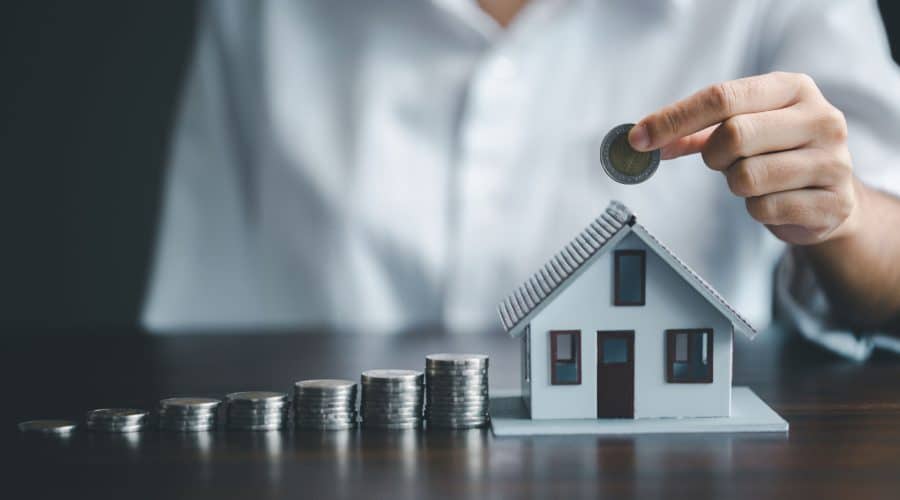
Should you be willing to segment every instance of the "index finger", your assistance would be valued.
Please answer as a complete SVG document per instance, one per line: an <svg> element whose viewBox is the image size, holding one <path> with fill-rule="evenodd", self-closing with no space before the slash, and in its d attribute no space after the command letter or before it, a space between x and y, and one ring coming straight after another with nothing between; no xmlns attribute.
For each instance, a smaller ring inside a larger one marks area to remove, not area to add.
<svg viewBox="0 0 900 500"><path fill-rule="evenodd" d="M785 73L771 73L716 84L706 88L687 98L662 108L639 121L629 133L629 141L634 148L640 151L649 151L663 147L678 139L700 131L737 115L780 109L797 103L805 76Z"/></svg>

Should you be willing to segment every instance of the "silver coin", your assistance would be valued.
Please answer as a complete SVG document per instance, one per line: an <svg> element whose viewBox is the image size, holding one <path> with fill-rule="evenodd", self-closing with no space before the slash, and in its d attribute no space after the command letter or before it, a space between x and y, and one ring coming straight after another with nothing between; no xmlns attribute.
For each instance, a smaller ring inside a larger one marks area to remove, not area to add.
<svg viewBox="0 0 900 500"><path fill-rule="evenodd" d="M295 389L302 391L319 392L326 392L330 393L342 391L352 391L356 389L356 382L350 380L338 379L311 379L299 381L294 384Z"/></svg>
<svg viewBox="0 0 900 500"><path fill-rule="evenodd" d="M473 389L475 390L433 391L429 392L429 396L425 400L472 400L480 398L485 398L489 397L489 389Z"/></svg>
<svg viewBox="0 0 900 500"><path fill-rule="evenodd" d="M428 409L441 411L446 410L469 410L484 409L489 407L489 403L482 402L462 403L458 402L454 403L449 403L435 402L427 405Z"/></svg>
<svg viewBox="0 0 900 500"><path fill-rule="evenodd" d="M421 371L401 369L374 369L362 372L360 380L364 383L410 383L421 382L425 376Z"/></svg>
<svg viewBox="0 0 900 500"><path fill-rule="evenodd" d="M196 413L201 414L215 412L221 403L219 400L208 398L186 398L179 397L160 400L160 411L164 411L174 413L181 413L185 414Z"/></svg>
<svg viewBox="0 0 900 500"><path fill-rule="evenodd" d="M19 430L23 432L29 432L57 435L63 436L71 434L77 427L77 423L66 420L55 420L50 419L46 420L34 420L22 422L18 424Z"/></svg>
<svg viewBox="0 0 900 500"><path fill-rule="evenodd" d="M296 417L294 420L295 423L318 423L341 422L354 422L358 420L358 415L348 415L343 417L328 418L324 418L303 416Z"/></svg>
<svg viewBox="0 0 900 500"><path fill-rule="evenodd" d="M437 429L473 429L486 427L490 424L490 420L485 420L485 421L470 423L459 423L453 424L438 422L427 421L427 427Z"/></svg>
<svg viewBox="0 0 900 500"><path fill-rule="evenodd" d="M295 419L308 420L318 420L322 421L333 420L355 420L358 414L354 412L350 413L333 414L315 415L301 414L295 415Z"/></svg>
<svg viewBox="0 0 900 500"><path fill-rule="evenodd" d="M282 415L272 417L235 417L231 416L226 419L226 423L236 423L261 424L276 423L284 421L288 419Z"/></svg>
<svg viewBox="0 0 900 500"><path fill-rule="evenodd" d="M314 417L328 415L349 415L358 414L357 409L353 408L348 408L348 409L328 411L326 412L314 411L297 411L293 412L293 416L303 416Z"/></svg>
<svg viewBox="0 0 900 500"><path fill-rule="evenodd" d="M628 142L628 133L635 124L624 124L613 128L604 138L601 145L600 158L601 164L608 176L617 182L624 184L637 184L645 181L653 175L659 166L661 156L659 150L647 152L640 152L633 149Z"/></svg>
<svg viewBox="0 0 900 500"><path fill-rule="evenodd" d="M373 429L394 430L418 429L423 427L423 423L420 419L420 421L411 422L393 423L367 422L362 422L362 427Z"/></svg>
<svg viewBox="0 0 900 500"><path fill-rule="evenodd" d="M104 408L87 411L86 420L102 420L125 421L131 421L140 420L145 418L150 414L147 411L138 409L116 408Z"/></svg>
<svg viewBox="0 0 900 500"><path fill-rule="evenodd" d="M183 421L190 422L196 422L213 421L217 418L217 414L213 413L193 414L180 414L160 411L157 416L161 420Z"/></svg>
<svg viewBox="0 0 900 500"><path fill-rule="evenodd" d="M490 400L487 391L478 391L476 392L465 393L441 392L430 392L426 398L426 402L432 401L449 402L463 402L486 401Z"/></svg>
<svg viewBox="0 0 900 500"><path fill-rule="evenodd" d="M444 413L426 412L425 418L431 420L443 421L462 420L475 420L487 418L491 415L488 411L479 411L475 412L450 412Z"/></svg>
<svg viewBox="0 0 900 500"><path fill-rule="evenodd" d="M360 410L367 409L377 411L393 411L412 410L423 407L425 402L419 401L412 403L390 403L371 401L365 401L360 406Z"/></svg>
<svg viewBox="0 0 900 500"><path fill-rule="evenodd" d="M145 424L119 425L110 426L106 425L87 424L87 429L97 432L116 433L125 433L140 432L145 430L149 427Z"/></svg>
<svg viewBox="0 0 900 500"><path fill-rule="evenodd" d="M421 396L425 391L425 386L410 387L392 386L386 387L376 387L364 388L361 392L361 398L372 397L386 398L397 397L403 397L405 398Z"/></svg>
<svg viewBox="0 0 900 500"><path fill-rule="evenodd" d="M460 370L446 370L440 371L428 369L426 371L426 384L435 381L448 381L452 382L459 381L466 381L481 380L485 381L489 380L489 375L487 370L470 370L466 371Z"/></svg>
<svg viewBox="0 0 900 500"><path fill-rule="evenodd" d="M362 417L362 421L368 424L405 424L409 423L422 422L423 418L419 416L415 417L393 418Z"/></svg>
<svg viewBox="0 0 900 500"><path fill-rule="evenodd" d="M357 424L356 422L348 422L344 423L299 423L295 426L297 429L304 430L331 431L348 430L355 428Z"/></svg>
<svg viewBox="0 0 900 500"><path fill-rule="evenodd" d="M410 418L421 417L424 412L424 408L411 411L380 412L370 411L360 411L359 415L363 418Z"/></svg>
<svg viewBox="0 0 900 500"><path fill-rule="evenodd" d="M487 366L489 362L489 356L485 354L448 353L438 353L426 355L426 366L438 365L469 366Z"/></svg>
<svg viewBox="0 0 900 500"><path fill-rule="evenodd" d="M226 395L226 400L231 403L240 403L263 404L267 405L274 404L283 403L288 400L287 394L281 392L265 391L243 391L231 393Z"/></svg>
<svg viewBox="0 0 900 500"><path fill-rule="evenodd" d="M412 406L420 406L427 400L423 397L421 398L393 398L389 399L383 398L373 398L363 399L360 405L393 407Z"/></svg>
<svg viewBox="0 0 900 500"><path fill-rule="evenodd" d="M276 412L270 412L266 413L260 412L253 413L235 412L228 412L225 418L244 419L259 419L270 420L287 418L291 413L287 411L280 411Z"/></svg>
<svg viewBox="0 0 900 500"><path fill-rule="evenodd" d="M467 382L458 382L448 383L443 381L439 382L436 381L428 385L428 392L430 393L446 391L453 392L461 392L481 390L489 390L489 384L481 381Z"/></svg>
<svg viewBox="0 0 900 500"><path fill-rule="evenodd" d="M213 426L217 425L217 420L201 421L185 421L173 420L161 419L156 423L160 427L194 427Z"/></svg>
<svg viewBox="0 0 900 500"><path fill-rule="evenodd" d="M357 397L349 398L331 398L303 397L299 397L295 398L294 403L295 406L305 406L303 405L322 406L349 405L355 404Z"/></svg>
<svg viewBox="0 0 900 500"><path fill-rule="evenodd" d="M451 417L445 418L441 418L433 417L426 420L429 426L436 426L434 427L447 426L457 427L464 426L473 426L486 425L490 422L490 418L486 416L482 417L470 418L455 418Z"/></svg>

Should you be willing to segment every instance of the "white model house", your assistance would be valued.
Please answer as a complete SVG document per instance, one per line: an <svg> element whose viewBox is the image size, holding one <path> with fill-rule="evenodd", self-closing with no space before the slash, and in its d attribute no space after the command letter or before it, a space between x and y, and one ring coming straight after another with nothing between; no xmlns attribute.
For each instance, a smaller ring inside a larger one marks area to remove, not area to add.
<svg viewBox="0 0 900 500"><path fill-rule="evenodd" d="M532 419L658 418L663 417L728 417L731 413L733 332L737 331L752 338L757 332L715 290L641 226L627 207L613 201L603 214L497 307L504 327L511 336L521 338L523 399Z"/></svg>

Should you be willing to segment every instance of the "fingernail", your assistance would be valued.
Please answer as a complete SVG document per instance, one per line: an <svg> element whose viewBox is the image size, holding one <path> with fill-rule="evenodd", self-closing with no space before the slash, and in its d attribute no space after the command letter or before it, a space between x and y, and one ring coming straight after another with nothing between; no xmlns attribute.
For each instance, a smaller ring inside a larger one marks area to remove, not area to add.
<svg viewBox="0 0 900 500"><path fill-rule="evenodd" d="M645 125L639 124L632 128L629 134L629 141L633 148L640 150L645 150L649 148L650 142L649 134Z"/></svg>

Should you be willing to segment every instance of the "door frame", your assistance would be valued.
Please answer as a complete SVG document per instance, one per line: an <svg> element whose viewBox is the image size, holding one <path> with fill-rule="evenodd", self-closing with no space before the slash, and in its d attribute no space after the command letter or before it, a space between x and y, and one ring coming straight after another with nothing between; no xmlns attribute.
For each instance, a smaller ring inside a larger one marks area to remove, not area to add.
<svg viewBox="0 0 900 500"><path fill-rule="evenodd" d="M601 367L603 356L602 338L623 338L627 340L628 346L628 360L625 364L629 365L630 369L630 382L631 390L626 400L630 409L629 415L619 418L634 418L634 390L635 368L635 357L634 348L635 330L597 330L597 337L596 378L596 402L597 418L612 418L614 417L601 416Z"/></svg>

